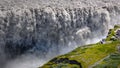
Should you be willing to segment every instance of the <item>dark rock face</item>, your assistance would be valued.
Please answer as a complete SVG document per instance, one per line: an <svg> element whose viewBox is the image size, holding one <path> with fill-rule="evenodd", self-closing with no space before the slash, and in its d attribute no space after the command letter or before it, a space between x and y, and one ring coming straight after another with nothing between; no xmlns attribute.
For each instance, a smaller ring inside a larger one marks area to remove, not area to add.
<svg viewBox="0 0 120 68"><path fill-rule="evenodd" d="M120 36L120 30L117 30L117 35Z"/></svg>
<svg viewBox="0 0 120 68"><path fill-rule="evenodd" d="M81 63L75 60L70 60L67 58L61 58L57 60L57 58L55 58L49 62L53 62L57 64L61 63L65 63L74 64L79 66L79 68L83 68L82 67Z"/></svg>
<svg viewBox="0 0 120 68"><path fill-rule="evenodd" d="M116 31L116 36L119 40L120 39L120 29Z"/></svg>
<svg viewBox="0 0 120 68"><path fill-rule="evenodd" d="M75 60L70 60L69 62L70 64L74 64L79 65L79 68L83 68L82 67L81 63L80 63Z"/></svg>

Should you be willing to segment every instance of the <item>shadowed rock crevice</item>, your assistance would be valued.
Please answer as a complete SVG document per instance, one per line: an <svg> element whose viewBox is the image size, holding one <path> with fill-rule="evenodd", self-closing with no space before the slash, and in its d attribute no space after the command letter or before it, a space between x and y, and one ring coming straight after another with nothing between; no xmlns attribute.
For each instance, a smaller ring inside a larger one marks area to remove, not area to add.
<svg viewBox="0 0 120 68"><path fill-rule="evenodd" d="M55 58L50 61L51 62L52 62L56 64L61 64L59 63L68 64L66 63L70 64L74 64L79 66L79 68L83 68L82 67L81 63L75 60L70 60L67 58L61 58L59 59Z"/></svg>

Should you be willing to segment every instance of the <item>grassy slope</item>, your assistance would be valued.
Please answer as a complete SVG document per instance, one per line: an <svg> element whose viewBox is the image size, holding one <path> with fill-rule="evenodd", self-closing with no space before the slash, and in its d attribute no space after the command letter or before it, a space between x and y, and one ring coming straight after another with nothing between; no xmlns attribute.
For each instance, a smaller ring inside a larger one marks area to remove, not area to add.
<svg viewBox="0 0 120 68"><path fill-rule="evenodd" d="M119 53L115 53L113 54L112 54L107 58L102 61L97 65L92 68L120 68L120 54Z"/></svg>
<svg viewBox="0 0 120 68"><path fill-rule="evenodd" d="M106 39L106 41L110 41L108 43L102 44L100 43L92 44L85 46L80 47L67 54L56 57L57 59L55 60L53 59L54 61L52 61L49 62L40 68L79 68L79 66L74 64L70 64L66 62L60 62L58 63L54 62L56 61L59 60L58 61L62 58L68 58L70 60L74 60L80 63L81 63L82 67L83 68L88 68L90 67L100 60L108 56L109 55L114 54L112 53L117 53L117 49L116 48L120 43L120 41L119 40L115 40L113 41L112 42L111 37L115 35L115 32L113 32L117 30L116 29L120 28L119 26L115 26L115 28L110 30L110 31ZM94 67L95 68L105 68L103 67L99 67L102 66L106 65L106 66L113 63L114 62L114 63L116 62L116 65L120 65L119 61L116 61L115 61L109 57L107 60L111 59L110 60L111 60L111 62L109 61L109 63L108 62L108 61L104 60ZM119 59L120 61L120 58L116 58Z"/></svg>

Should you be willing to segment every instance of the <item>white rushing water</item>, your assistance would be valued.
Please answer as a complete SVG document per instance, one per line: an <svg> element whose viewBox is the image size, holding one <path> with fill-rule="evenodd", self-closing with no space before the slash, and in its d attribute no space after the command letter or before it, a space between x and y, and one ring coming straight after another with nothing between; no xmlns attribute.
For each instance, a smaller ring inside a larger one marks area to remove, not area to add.
<svg viewBox="0 0 120 68"><path fill-rule="evenodd" d="M109 29L110 28L111 28L116 24L120 24L120 11L119 2L112 0L98 0L100 1L94 0L85 0L87 1L81 0L77 0L73 1L67 0L68 1L59 0L61 1L56 0L52 1L51 0L47 1L37 0L35 2L32 0L25 0L27 1L21 0L0 0L0 68L20 68L18 67L27 68L35 68L43 64L55 56L62 54L64 54L74 49L79 46L87 44L95 43L99 41L106 36Z"/></svg>

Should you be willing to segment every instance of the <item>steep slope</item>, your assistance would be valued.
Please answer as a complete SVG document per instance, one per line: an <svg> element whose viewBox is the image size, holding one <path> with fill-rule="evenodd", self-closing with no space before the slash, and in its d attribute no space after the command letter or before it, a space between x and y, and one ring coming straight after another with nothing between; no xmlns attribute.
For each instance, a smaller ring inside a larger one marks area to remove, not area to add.
<svg viewBox="0 0 120 68"><path fill-rule="evenodd" d="M118 60L120 60L119 55L120 53L117 51L120 51L118 47L120 47L119 44L120 46L120 38L118 38L120 37L119 33L120 35L118 28L119 30L120 26L115 26L114 29L110 29L110 30L107 37L103 42L103 40L100 42L95 44L91 44L86 46L79 47L71 52L68 53L64 55L59 56L53 59L46 64L39 68L94 68L92 67L97 68L102 68L106 67L110 68L108 67L116 68L120 65L120 61ZM119 35L119 37L118 36Z"/></svg>
<svg viewBox="0 0 120 68"><path fill-rule="evenodd" d="M106 68L104 67L111 68L119 68L120 66L120 53L115 53L110 55L108 55L110 56L106 58L94 66L93 68Z"/></svg>

